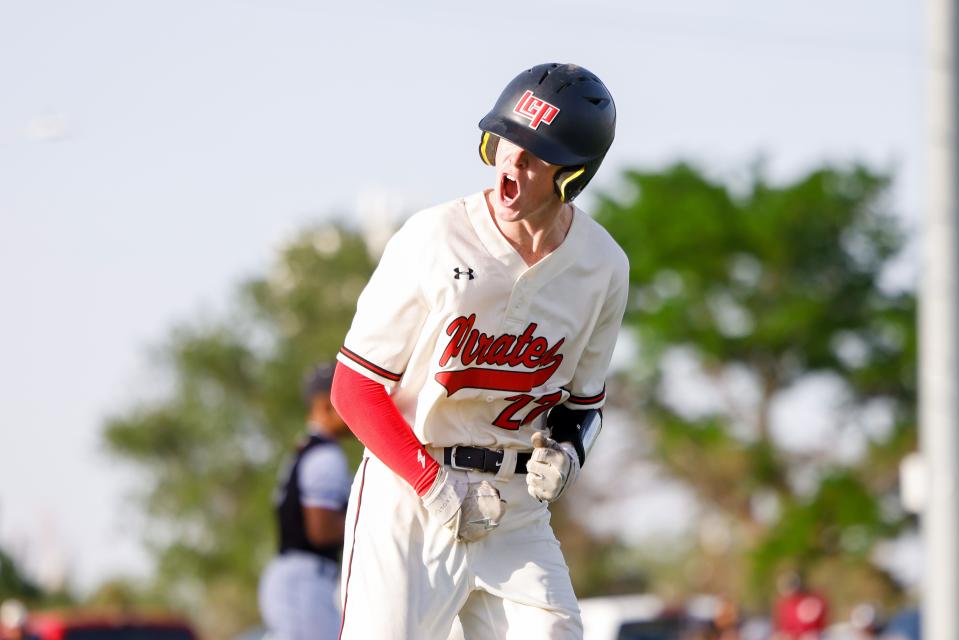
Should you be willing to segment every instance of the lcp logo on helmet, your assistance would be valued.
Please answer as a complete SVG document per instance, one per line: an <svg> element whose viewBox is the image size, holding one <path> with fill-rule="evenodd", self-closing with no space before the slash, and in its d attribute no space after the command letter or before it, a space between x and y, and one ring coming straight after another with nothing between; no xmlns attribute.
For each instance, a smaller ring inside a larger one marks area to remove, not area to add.
<svg viewBox="0 0 959 640"><path fill-rule="evenodd" d="M513 110L517 114L530 120L529 126L536 130L541 122L550 125L560 110L560 109L544 100L536 98L531 90L527 90L517 103Z"/></svg>

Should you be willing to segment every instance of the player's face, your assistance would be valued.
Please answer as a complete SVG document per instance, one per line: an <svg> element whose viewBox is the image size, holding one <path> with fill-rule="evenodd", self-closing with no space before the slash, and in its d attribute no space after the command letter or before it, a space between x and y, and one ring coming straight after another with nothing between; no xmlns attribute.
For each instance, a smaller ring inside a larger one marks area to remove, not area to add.
<svg viewBox="0 0 959 640"><path fill-rule="evenodd" d="M313 401L310 419L322 425L329 436L337 438L349 434L350 432L349 428L335 409L328 393L318 393L313 396Z"/></svg>
<svg viewBox="0 0 959 640"><path fill-rule="evenodd" d="M554 178L560 167L546 162L529 152L505 139L500 138L495 155L496 183L491 199L495 214L500 220L515 221L529 218L538 213L555 210L561 203L554 189Z"/></svg>

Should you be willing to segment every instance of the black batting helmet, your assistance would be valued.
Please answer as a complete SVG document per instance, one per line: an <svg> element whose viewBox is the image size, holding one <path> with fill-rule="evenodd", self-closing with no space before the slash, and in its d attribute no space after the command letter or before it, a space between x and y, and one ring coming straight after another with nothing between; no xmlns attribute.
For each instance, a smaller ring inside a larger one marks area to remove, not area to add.
<svg viewBox="0 0 959 640"><path fill-rule="evenodd" d="M479 123L482 134L479 149L480 157L487 165L494 165L497 140L502 137L530 152L546 162L562 166L555 179L556 191L562 201L567 202L575 198L595 174L614 139L616 115L612 96L599 78L584 68L571 64L539 64L521 73L508 84L493 108Z"/></svg>

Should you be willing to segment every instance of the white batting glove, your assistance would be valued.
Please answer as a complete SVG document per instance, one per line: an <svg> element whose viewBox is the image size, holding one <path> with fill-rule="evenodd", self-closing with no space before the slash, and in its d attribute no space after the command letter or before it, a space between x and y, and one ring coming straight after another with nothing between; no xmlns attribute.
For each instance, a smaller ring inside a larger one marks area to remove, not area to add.
<svg viewBox="0 0 959 640"><path fill-rule="evenodd" d="M533 452L527 464L527 488L530 495L539 501L552 502L559 498L565 490L575 482L580 470L579 458L573 445L566 443L558 443L543 432L537 430L532 437Z"/></svg>
<svg viewBox="0 0 959 640"><path fill-rule="evenodd" d="M431 488L422 497L422 502L431 515L441 522L456 535L457 540L472 542L482 539L498 526L506 509L506 501L501 499L499 491L488 481L469 483L451 476L445 468L441 468Z"/></svg>
<svg viewBox="0 0 959 640"><path fill-rule="evenodd" d="M463 502L461 509L460 523L457 532L458 539L470 542L474 542L486 536L493 530L498 527L506 510L507 502L502 499L498 490L487 479L476 483L469 483L466 497Z"/></svg>

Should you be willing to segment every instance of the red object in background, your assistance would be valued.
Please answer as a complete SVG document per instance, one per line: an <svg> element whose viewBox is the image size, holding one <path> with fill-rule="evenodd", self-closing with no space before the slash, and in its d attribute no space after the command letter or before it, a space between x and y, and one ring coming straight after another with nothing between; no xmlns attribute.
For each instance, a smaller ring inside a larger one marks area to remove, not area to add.
<svg viewBox="0 0 959 640"><path fill-rule="evenodd" d="M788 637L798 638L804 634L818 633L826 628L828 610L826 600L817 594L798 592L780 598L777 602L775 610L775 629Z"/></svg>
<svg viewBox="0 0 959 640"><path fill-rule="evenodd" d="M118 617L75 614L42 613L30 616L27 626L27 637L39 640L196 640L196 635L186 623L174 619L133 616L122 616Z"/></svg>

